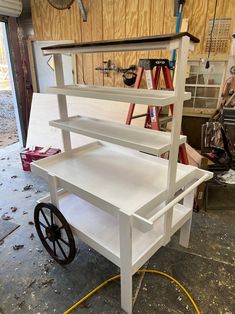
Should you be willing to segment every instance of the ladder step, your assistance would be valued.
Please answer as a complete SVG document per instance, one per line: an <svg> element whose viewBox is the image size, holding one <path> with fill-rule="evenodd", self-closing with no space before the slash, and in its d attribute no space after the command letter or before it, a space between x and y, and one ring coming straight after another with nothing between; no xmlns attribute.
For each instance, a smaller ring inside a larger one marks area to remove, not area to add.
<svg viewBox="0 0 235 314"><path fill-rule="evenodd" d="M172 117L170 116L166 116L168 117L163 117L159 119L160 124L162 124L172 121ZM148 116L148 115L146 112L145 114L141 114L133 116L132 116L131 120L134 119L136 119L142 117Z"/></svg>
<svg viewBox="0 0 235 314"><path fill-rule="evenodd" d="M174 91L173 84L170 68L169 60L165 59L140 59L139 62L137 76L136 81L134 86L137 91L140 87L140 85L142 78L144 72L146 77L147 88L153 90L157 90L158 85L161 73L162 72L167 90ZM162 130L166 128L168 122L172 121L172 116L167 116L161 115L161 110L159 105L159 101L155 103L149 101L147 113L132 116L134 112L135 106L135 102L131 102L126 120L126 124L130 125L132 120L142 117L146 117L144 125L145 128L148 129ZM185 145L182 145L179 150L180 161L185 164L188 164L187 151L186 153ZM173 113L174 101L170 106L170 111L172 115ZM151 112L150 107L156 107L156 112ZM155 73L153 73L153 69L156 67Z"/></svg>
<svg viewBox="0 0 235 314"><path fill-rule="evenodd" d="M160 124L168 123L168 122L172 121L172 117L170 116L165 116L167 117L163 117L159 119Z"/></svg>
<svg viewBox="0 0 235 314"><path fill-rule="evenodd" d="M148 115L146 112L145 114L141 114L133 116L132 117L131 119L134 119L146 116Z"/></svg>

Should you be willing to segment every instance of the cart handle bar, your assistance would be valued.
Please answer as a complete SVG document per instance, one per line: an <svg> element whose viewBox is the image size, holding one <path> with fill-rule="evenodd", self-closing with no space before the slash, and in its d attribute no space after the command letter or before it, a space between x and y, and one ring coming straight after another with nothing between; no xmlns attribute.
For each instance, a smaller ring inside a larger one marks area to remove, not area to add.
<svg viewBox="0 0 235 314"><path fill-rule="evenodd" d="M153 216L149 219L146 219L142 217L137 214L133 214L133 216L139 220L139 218L143 222L147 223L152 226L154 222L164 215L167 211L173 207L180 201L188 194L191 192L199 185L203 182L210 178L210 174L206 174L204 175L194 183L183 192L175 198L170 202L163 208Z"/></svg>

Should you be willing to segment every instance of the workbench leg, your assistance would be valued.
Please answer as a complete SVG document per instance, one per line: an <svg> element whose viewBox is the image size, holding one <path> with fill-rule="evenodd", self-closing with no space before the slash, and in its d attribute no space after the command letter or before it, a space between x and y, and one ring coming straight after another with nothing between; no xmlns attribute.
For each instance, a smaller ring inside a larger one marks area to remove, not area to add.
<svg viewBox="0 0 235 314"><path fill-rule="evenodd" d="M192 215L194 200L194 196L195 192L193 191L190 193L184 198L183 205L187 208L191 210L191 216L180 229L180 237L179 244L187 248L189 244L190 234L191 229Z"/></svg>
<svg viewBox="0 0 235 314"><path fill-rule="evenodd" d="M120 259L121 281L121 308L129 314L133 313L132 312L132 234L131 221L129 216L120 212L119 217L120 242Z"/></svg>

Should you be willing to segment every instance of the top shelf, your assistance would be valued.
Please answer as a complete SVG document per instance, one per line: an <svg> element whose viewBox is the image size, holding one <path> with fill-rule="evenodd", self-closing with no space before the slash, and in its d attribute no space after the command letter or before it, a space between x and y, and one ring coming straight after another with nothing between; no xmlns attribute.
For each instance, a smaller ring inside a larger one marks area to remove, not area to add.
<svg viewBox="0 0 235 314"><path fill-rule="evenodd" d="M140 37L136 38L120 39L100 41L89 42L83 43L73 43L56 45L44 47L42 49L44 55L58 54L69 53L73 54L80 53L91 53L121 51L126 51L149 50L158 50L166 49L170 50L177 49L179 46L180 40L185 36L189 37L192 43L198 43L199 39L187 32L183 32L179 33L175 33L163 35Z"/></svg>

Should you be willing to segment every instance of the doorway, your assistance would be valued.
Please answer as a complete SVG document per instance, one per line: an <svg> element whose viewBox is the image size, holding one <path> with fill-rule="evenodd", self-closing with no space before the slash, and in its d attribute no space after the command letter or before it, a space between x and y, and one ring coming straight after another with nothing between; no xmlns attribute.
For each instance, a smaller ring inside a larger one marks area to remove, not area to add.
<svg viewBox="0 0 235 314"><path fill-rule="evenodd" d="M14 83L13 78L7 38L5 22L0 22L0 149L1 149L14 143L20 142L22 145L22 137L20 127L18 108L17 103Z"/></svg>

